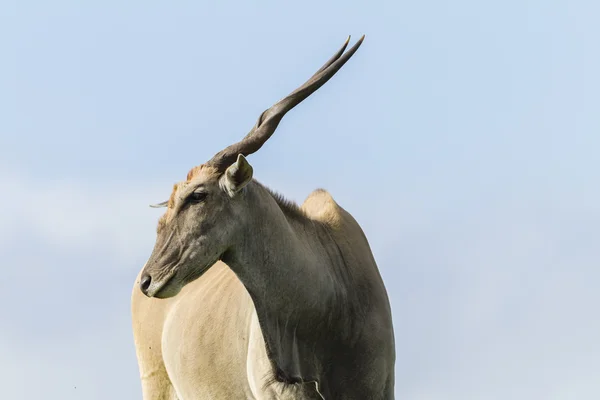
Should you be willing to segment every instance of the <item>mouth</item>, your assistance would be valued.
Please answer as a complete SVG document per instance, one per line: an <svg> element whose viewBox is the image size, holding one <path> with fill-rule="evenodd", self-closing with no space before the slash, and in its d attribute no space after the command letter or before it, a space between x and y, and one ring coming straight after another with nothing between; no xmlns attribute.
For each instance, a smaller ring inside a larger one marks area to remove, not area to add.
<svg viewBox="0 0 600 400"><path fill-rule="evenodd" d="M204 266L204 267L195 269L189 274L179 278L178 270L176 268L159 282L153 282L151 286L146 293L146 296L152 298L164 299L174 297L188 284L198 279L211 267L222 258L218 257Z"/></svg>
<svg viewBox="0 0 600 400"><path fill-rule="evenodd" d="M162 281L158 282L153 282L146 292L146 296L150 298L166 298L175 296L180 290L175 287L173 287L172 283L176 274L175 272L171 272L170 274L165 277Z"/></svg>

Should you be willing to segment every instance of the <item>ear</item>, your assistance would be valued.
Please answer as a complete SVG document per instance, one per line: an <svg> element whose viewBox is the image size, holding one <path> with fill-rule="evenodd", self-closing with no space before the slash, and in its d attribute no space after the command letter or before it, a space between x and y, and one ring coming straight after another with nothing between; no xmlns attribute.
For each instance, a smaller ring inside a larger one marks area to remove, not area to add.
<svg viewBox="0 0 600 400"><path fill-rule="evenodd" d="M236 162L228 167L221 179L222 186L228 193L232 197L250 182L253 176L253 168L242 154L238 154Z"/></svg>
<svg viewBox="0 0 600 400"><path fill-rule="evenodd" d="M149 206L152 208L158 208L167 207L168 205L168 201L165 201L157 204L153 204Z"/></svg>

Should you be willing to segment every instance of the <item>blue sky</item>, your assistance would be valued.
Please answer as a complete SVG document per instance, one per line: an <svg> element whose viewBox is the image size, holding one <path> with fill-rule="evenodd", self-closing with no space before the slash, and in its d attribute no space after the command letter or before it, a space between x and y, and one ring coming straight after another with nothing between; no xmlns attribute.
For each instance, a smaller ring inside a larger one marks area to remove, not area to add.
<svg viewBox="0 0 600 400"><path fill-rule="evenodd" d="M588 399L600 397L599 294L600 224L600 103L599 2L512 0L500 2L457 1L385 2L221 2L13 1L3 4L0 16L0 106L3 111L0 120L0 249L4 274L0 282L0 367L5 397L13 399L71 399L142 398L130 326L129 299L134 279L152 249L158 212L147 205L167 198L173 183L184 178L188 170L247 133L261 111L305 81L352 34L352 42L367 34L359 51L330 82L285 118L268 144L249 158L261 182L300 202L314 188L325 187L365 228L392 300L397 344L397 397L404 399Z"/></svg>

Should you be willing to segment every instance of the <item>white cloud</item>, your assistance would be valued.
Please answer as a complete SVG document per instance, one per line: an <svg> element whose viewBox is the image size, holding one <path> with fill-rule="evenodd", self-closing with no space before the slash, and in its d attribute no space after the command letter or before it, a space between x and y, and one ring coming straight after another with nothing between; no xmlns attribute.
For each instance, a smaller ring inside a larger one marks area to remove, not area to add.
<svg viewBox="0 0 600 400"><path fill-rule="evenodd" d="M0 207L6 211L0 215L0 240L5 243L10 243L22 232L39 237L47 245L66 251L72 250L81 252L100 248L112 252L119 258L132 257L148 250L154 240L156 222L162 210L157 211L147 207L157 199L170 195L164 191L169 189L169 184L149 186L141 183L130 185L99 184L94 182L76 182L40 181L32 177L23 177L0 169L0 178L6 195L0 198Z"/></svg>
<svg viewBox="0 0 600 400"><path fill-rule="evenodd" d="M130 323L130 295L135 276L152 249L158 212L147 205L156 200L158 191L164 196L164 188L140 185L136 187L82 182L66 182L36 181L34 177L20 176L0 168L0 178L7 193L0 201L3 212L0 216L0 251L3 255L3 278L0 282L0 302L5 305L0 311L3 327L0 337L0 372L3 377L3 397L17 399L72 399L141 398L138 374Z"/></svg>

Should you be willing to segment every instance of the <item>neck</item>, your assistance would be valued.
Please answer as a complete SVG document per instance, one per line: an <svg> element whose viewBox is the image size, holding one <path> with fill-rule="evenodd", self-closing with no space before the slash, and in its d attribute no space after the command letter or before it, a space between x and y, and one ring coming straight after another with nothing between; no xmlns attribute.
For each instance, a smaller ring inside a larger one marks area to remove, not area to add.
<svg viewBox="0 0 600 400"><path fill-rule="evenodd" d="M224 255L224 260L236 274L246 288L253 300L265 339L268 354L273 364L277 379L287 383L316 380L321 376L324 362L328 361L325 356L333 343L339 342L339 335L345 335L353 331L348 327L343 326L343 322L353 320L341 314L352 312L345 283L346 266L328 226L303 216L301 211L286 205L281 206L269 191L256 182L251 182L243 193L251 213L248 225L235 248Z"/></svg>

